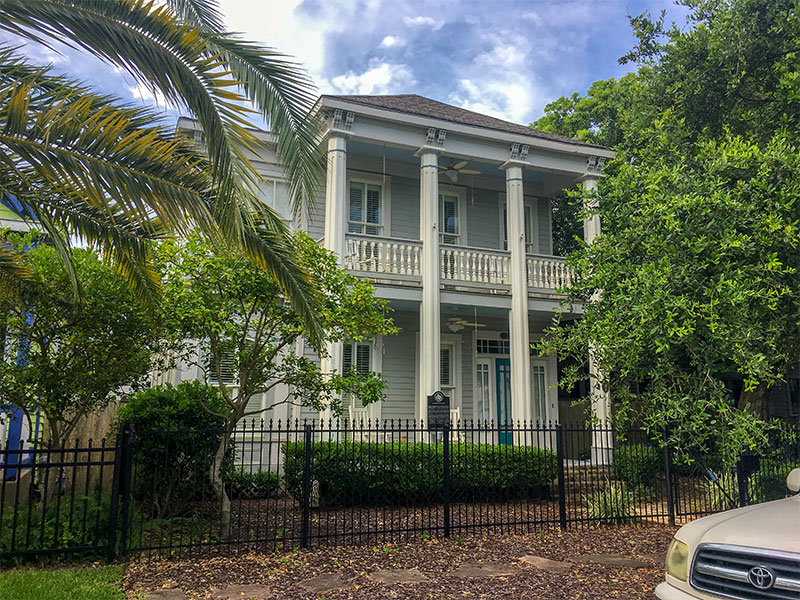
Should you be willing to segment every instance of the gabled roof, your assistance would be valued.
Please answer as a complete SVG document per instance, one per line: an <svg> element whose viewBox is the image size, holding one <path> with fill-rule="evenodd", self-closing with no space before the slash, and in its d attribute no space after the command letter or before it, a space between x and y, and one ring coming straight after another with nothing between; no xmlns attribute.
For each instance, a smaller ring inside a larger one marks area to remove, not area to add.
<svg viewBox="0 0 800 600"><path fill-rule="evenodd" d="M432 118L470 126L478 127L536 138L590 147L606 149L605 147L588 143L561 135L541 131L525 126L450 105L414 94L403 94L399 95L326 95L322 98L335 99L390 111Z"/></svg>

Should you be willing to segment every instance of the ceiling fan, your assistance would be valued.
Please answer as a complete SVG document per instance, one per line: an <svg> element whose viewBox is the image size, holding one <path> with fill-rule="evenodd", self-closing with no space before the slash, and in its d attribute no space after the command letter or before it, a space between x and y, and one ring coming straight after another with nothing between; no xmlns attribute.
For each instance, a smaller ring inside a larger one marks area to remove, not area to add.
<svg viewBox="0 0 800 600"><path fill-rule="evenodd" d="M456 182L459 174L480 175L480 171L462 168L468 164L468 161L464 160L446 166L441 164L439 167L440 173L449 177L452 182Z"/></svg>
<svg viewBox="0 0 800 600"><path fill-rule="evenodd" d="M473 321L467 321L465 318L457 317L449 317L447 324L448 328L454 333L458 332L466 327L471 327L475 328L480 327L484 327L487 325Z"/></svg>

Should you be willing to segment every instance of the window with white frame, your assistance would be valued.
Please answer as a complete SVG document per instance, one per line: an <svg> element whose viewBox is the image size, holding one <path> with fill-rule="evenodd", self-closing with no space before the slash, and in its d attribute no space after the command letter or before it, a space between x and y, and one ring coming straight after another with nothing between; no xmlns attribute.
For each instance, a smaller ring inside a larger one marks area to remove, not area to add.
<svg viewBox="0 0 800 600"><path fill-rule="evenodd" d="M343 345L342 372L345 375L353 371L361 375L364 375L372 371L372 354L373 350L371 342L345 342ZM368 407L364 407L362 402L353 395L348 393L343 395L342 400L343 407L347 416L354 421L366 420L369 416L369 411Z"/></svg>
<svg viewBox="0 0 800 600"><path fill-rule="evenodd" d="M353 370L360 374L366 374L371 371L372 345L367 342L347 342L343 344L343 350L342 373L346 374Z"/></svg>
<svg viewBox="0 0 800 600"><path fill-rule="evenodd" d="M455 408L456 377L454 371L454 348L453 344L442 344L440 350L440 388L442 392L451 397L451 407Z"/></svg>
<svg viewBox="0 0 800 600"><path fill-rule="evenodd" d="M533 364L531 370L531 383L533 392L534 406L534 418L542 423L547 420L547 400L546 371L544 366Z"/></svg>
<svg viewBox="0 0 800 600"><path fill-rule="evenodd" d="M235 367L234 362L234 357L232 353L226 353L219 357L219 364L215 361L213 356L209 354L206 358L206 363L205 367L208 380L210 384L215 385L222 383L229 385L235 384L237 381L234 372Z"/></svg>
<svg viewBox="0 0 800 600"><path fill-rule="evenodd" d="M483 423L491 420L491 408L490 403L491 399L490 380L490 366L488 362L476 362L476 414L479 422Z"/></svg>
<svg viewBox="0 0 800 600"><path fill-rule="evenodd" d="M291 200L289 186L287 182L281 179L265 177L259 186L259 199L279 214L281 218L287 225L291 225L293 219L291 205Z"/></svg>
<svg viewBox="0 0 800 600"><path fill-rule="evenodd" d="M510 341L507 339L490 339L478 338L476 341L476 350L478 354L499 354L508 355L510 352Z"/></svg>
<svg viewBox="0 0 800 600"><path fill-rule="evenodd" d="M451 244L456 245L460 243L463 218L461 214L462 209L459 195L454 193L445 193L439 195L439 208L440 212L439 216L440 228L440 242L444 244Z"/></svg>
<svg viewBox="0 0 800 600"><path fill-rule="evenodd" d="M526 253L531 254L537 253L535 242L535 238L533 230L532 205L526 202L524 206L524 224L526 248ZM503 234L503 244L504 251L508 249L507 203L504 203L503 208L502 222Z"/></svg>
<svg viewBox="0 0 800 600"><path fill-rule="evenodd" d="M383 201L384 191L382 185L365 181L351 180L349 184L349 203L348 232L353 233L379 236L383 235L384 227L384 216Z"/></svg>

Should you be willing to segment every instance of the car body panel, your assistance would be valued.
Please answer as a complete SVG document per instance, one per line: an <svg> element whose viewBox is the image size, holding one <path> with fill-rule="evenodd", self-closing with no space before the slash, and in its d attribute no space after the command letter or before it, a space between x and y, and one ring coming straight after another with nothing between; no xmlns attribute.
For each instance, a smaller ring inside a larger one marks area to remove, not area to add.
<svg viewBox="0 0 800 600"><path fill-rule="evenodd" d="M723 544L734 546L800 554L800 494L789 498L732 510L702 518L685 525L676 533L675 538L688 545L689 550L689 575L699 544ZM691 587L688 582L666 575L666 580L656 588L656 597L662 600L687 600L691 599L718 600L719 596L699 591Z"/></svg>

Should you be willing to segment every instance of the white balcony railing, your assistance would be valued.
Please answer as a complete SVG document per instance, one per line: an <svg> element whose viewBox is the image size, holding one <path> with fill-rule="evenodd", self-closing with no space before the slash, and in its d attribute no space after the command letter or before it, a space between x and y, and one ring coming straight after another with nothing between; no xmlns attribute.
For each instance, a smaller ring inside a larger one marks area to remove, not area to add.
<svg viewBox="0 0 800 600"><path fill-rule="evenodd" d="M501 285L510 284L510 253L501 251L483 250L464 247L441 245L440 250L440 258L441 280L446 281L460 281L464 282Z"/></svg>
<svg viewBox="0 0 800 600"><path fill-rule="evenodd" d="M542 256L532 256L528 255L526 263L526 268L528 283L529 287L537 288L554 289L570 285L571 279L571 270L567 267L563 258Z"/></svg>
<svg viewBox="0 0 800 600"><path fill-rule="evenodd" d="M346 240L347 250L345 258L345 268L350 270L399 275L420 276L420 264L421 242L408 240L379 238L367 236L348 235Z"/></svg>
<svg viewBox="0 0 800 600"><path fill-rule="evenodd" d="M348 270L390 275L419 277L421 273L420 263L422 246L419 241L348 234L345 266ZM506 251L477 249L443 244L440 248L440 275L443 283L456 282L489 286L510 286L510 253ZM571 274L562 257L528 255L526 261L527 282L529 287L552 290L570 284Z"/></svg>

